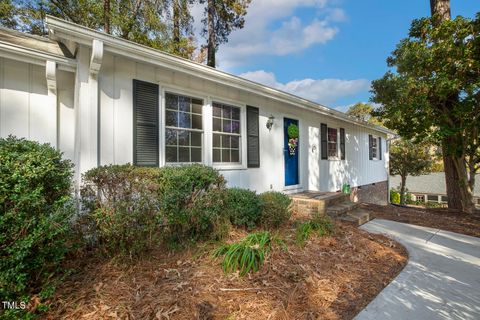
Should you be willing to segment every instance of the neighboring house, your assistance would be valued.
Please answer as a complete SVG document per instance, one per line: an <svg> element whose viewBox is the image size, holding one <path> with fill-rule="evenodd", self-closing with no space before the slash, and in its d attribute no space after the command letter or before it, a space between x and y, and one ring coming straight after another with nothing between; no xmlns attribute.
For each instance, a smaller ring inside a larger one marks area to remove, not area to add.
<svg viewBox="0 0 480 320"><path fill-rule="evenodd" d="M406 182L406 187L411 194L414 201L431 202L446 203L448 199L447 197L446 190L445 176L443 172L436 172L431 174L416 176L408 176ZM477 174L475 178L474 197L474 201L477 206L480 206L480 174ZM401 180L400 176L390 176L390 187L396 189L400 189Z"/></svg>
<svg viewBox="0 0 480 320"><path fill-rule="evenodd" d="M75 162L77 184L81 173L99 165L132 163L137 165L154 166L188 163L202 163L220 170L230 185L261 191L273 190L295 192L304 190L327 191L339 191L344 183L350 184L357 200L386 203L388 171L387 129L360 122L340 112L275 89L246 80L212 68L52 17L46 18L50 38L41 38L5 29L0 29L0 137L14 135L52 144ZM291 123L299 126L298 148L291 155L288 148L287 128Z"/></svg>

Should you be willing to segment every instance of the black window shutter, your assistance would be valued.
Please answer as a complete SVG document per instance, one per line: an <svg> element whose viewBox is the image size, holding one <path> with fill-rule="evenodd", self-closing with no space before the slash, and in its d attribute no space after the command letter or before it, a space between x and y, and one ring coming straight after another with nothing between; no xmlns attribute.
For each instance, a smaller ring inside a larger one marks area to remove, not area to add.
<svg viewBox="0 0 480 320"><path fill-rule="evenodd" d="M378 155L379 160L382 160L382 140L380 136L378 139L378 147L379 157Z"/></svg>
<svg viewBox="0 0 480 320"><path fill-rule="evenodd" d="M159 85L137 80L133 80L133 138L133 164L140 166L159 166Z"/></svg>
<svg viewBox="0 0 480 320"><path fill-rule="evenodd" d="M372 143L372 139L373 139L372 135L369 135L369 159L372 160L373 160L373 156Z"/></svg>
<svg viewBox="0 0 480 320"><path fill-rule="evenodd" d="M344 128L340 128L340 144L341 160L345 160L345 130Z"/></svg>
<svg viewBox="0 0 480 320"><path fill-rule="evenodd" d="M250 168L260 168L260 156L259 149L260 145L259 138L259 109L251 106L247 106L247 166Z"/></svg>
<svg viewBox="0 0 480 320"><path fill-rule="evenodd" d="M322 123L321 126L321 159L328 159L327 150L327 125Z"/></svg>

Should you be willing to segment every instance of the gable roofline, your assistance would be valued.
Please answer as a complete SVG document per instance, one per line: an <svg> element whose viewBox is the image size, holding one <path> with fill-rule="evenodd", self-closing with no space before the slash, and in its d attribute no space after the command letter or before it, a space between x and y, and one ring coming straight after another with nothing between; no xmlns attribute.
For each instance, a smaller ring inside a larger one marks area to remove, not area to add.
<svg viewBox="0 0 480 320"><path fill-rule="evenodd" d="M309 110L350 123L362 126L372 130L386 134L395 134L391 130L362 121L356 119L342 112L280 90L276 89L239 77L202 64L195 62L154 49L128 40L123 39L101 32L67 21L47 15L46 20L50 38L61 41L74 42L91 47L94 39L96 39L103 42L104 50L111 53L148 63L157 65L175 71L179 71L193 76L198 77L241 90L245 91L279 101L287 103L296 107Z"/></svg>

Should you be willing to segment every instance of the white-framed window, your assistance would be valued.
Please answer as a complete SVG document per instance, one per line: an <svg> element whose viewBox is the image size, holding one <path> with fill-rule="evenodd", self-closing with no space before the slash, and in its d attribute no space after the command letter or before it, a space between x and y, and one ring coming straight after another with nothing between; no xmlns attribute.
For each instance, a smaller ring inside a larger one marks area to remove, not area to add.
<svg viewBox="0 0 480 320"><path fill-rule="evenodd" d="M372 146L371 144L372 152L372 156L374 160L378 160L378 137L376 137L374 136L372 140Z"/></svg>
<svg viewBox="0 0 480 320"><path fill-rule="evenodd" d="M338 157L338 130L335 128L328 127L327 130L327 140L328 158L331 159L337 159Z"/></svg>
<svg viewBox="0 0 480 320"><path fill-rule="evenodd" d="M242 162L242 111L241 107L213 101L212 104L212 160L214 164L241 164Z"/></svg>
<svg viewBox="0 0 480 320"><path fill-rule="evenodd" d="M415 197L416 201L423 202L425 202L425 196L423 195L416 195Z"/></svg>
<svg viewBox="0 0 480 320"><path fill-rule="evenodd" d="M165 92L165 163L201 163L203 151L203 105L204 103L202 99L195 98L180 94L169 92Z"/></svg>

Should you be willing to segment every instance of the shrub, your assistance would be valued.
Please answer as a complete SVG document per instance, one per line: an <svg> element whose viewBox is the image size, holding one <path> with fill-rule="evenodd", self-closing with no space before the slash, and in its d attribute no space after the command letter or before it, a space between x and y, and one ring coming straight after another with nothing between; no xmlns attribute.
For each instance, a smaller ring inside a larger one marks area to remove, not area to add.
<svg viewBox="0 0 480 320"><path fill-rule="evenodd" d="M392 189L390 191L390 202L393 204L399 204L400 202L400 193Z"/></svg>
<svg viewBox="0 0 480 320"><path fill-rule="evenodd" d="M215 257L223 256L222 267L225 273L234 272L239 270L241 277L252 271L254 272L258 271L263 264L266 254L270 251L272 243L272 239L269 232L262 232L260 233L254 233L247 236L239 242L237 243L223 245L216 249L214 253Z"/></svg>
<svg viewBox="0 0 480 320"><path fill-rule="evenodd" d="M158 225L161 220L159 213L158 187L157 180L160 174L160 169L156 168L135 167L130 165L110 165L91 169L83 175L83 185L81 190L82 200L86 215L81 221L84 235L96 245L109 255L135 256L147 250L159 241L160 237Z"/></svg>
<svg viewBox="0 0 480 320"><path fill-rule="evenodd" d="M61 271L60 264L67 253L70 230L69 222L74 213L71 195L72 163L68 160L62 159L62 154L47 144L41 144L10 136L0 140L0 296L2 301L29 301L32 296L36 295L42 300L53 293L55 284ZM13 317L21 317L18 312Z"/></svg>
<svg viewBox="0 0 480 320"><path fill-rule="evenodd" d="M327 216L319 216L314 219L303 223L297 228L296 233L296 241L298 245L303 246L313 233L314 233L321 237L322 236L328 235L332 233L334 229L334 225L331 219Z"/></svg>
<svg viewBox="0 0 480 320"><path fill-rule="evenodd" d="M261 216L261 201L255 192L247 189L233 188L226 189L226 207L225 209L229 217L232 224L236 226L244 226L250 229L254 228L259 221Z"/></svg>
<svg viewBox="0 0 480 320"><path fill-rule="evenodd" d="M173 241L196 240L207 237L214 231L216 225L222 220L220 216L224 205L224 194L225 180L217 171L210 167L196 164L178 167L166 167L162 168L158 179L160 206L161 213L165 218L168 225L169 236Z"/></svg>
<svg viewBox="0 0 480 320"><path fill-rule="evenodd" d="M289 220L291 216L291 208L290 206L292 202L290 198L286 195L279 192L269 191L259 195L260 201L261 199L262 211L260 221L262 225L268 228L278 228Z"/></svg>

